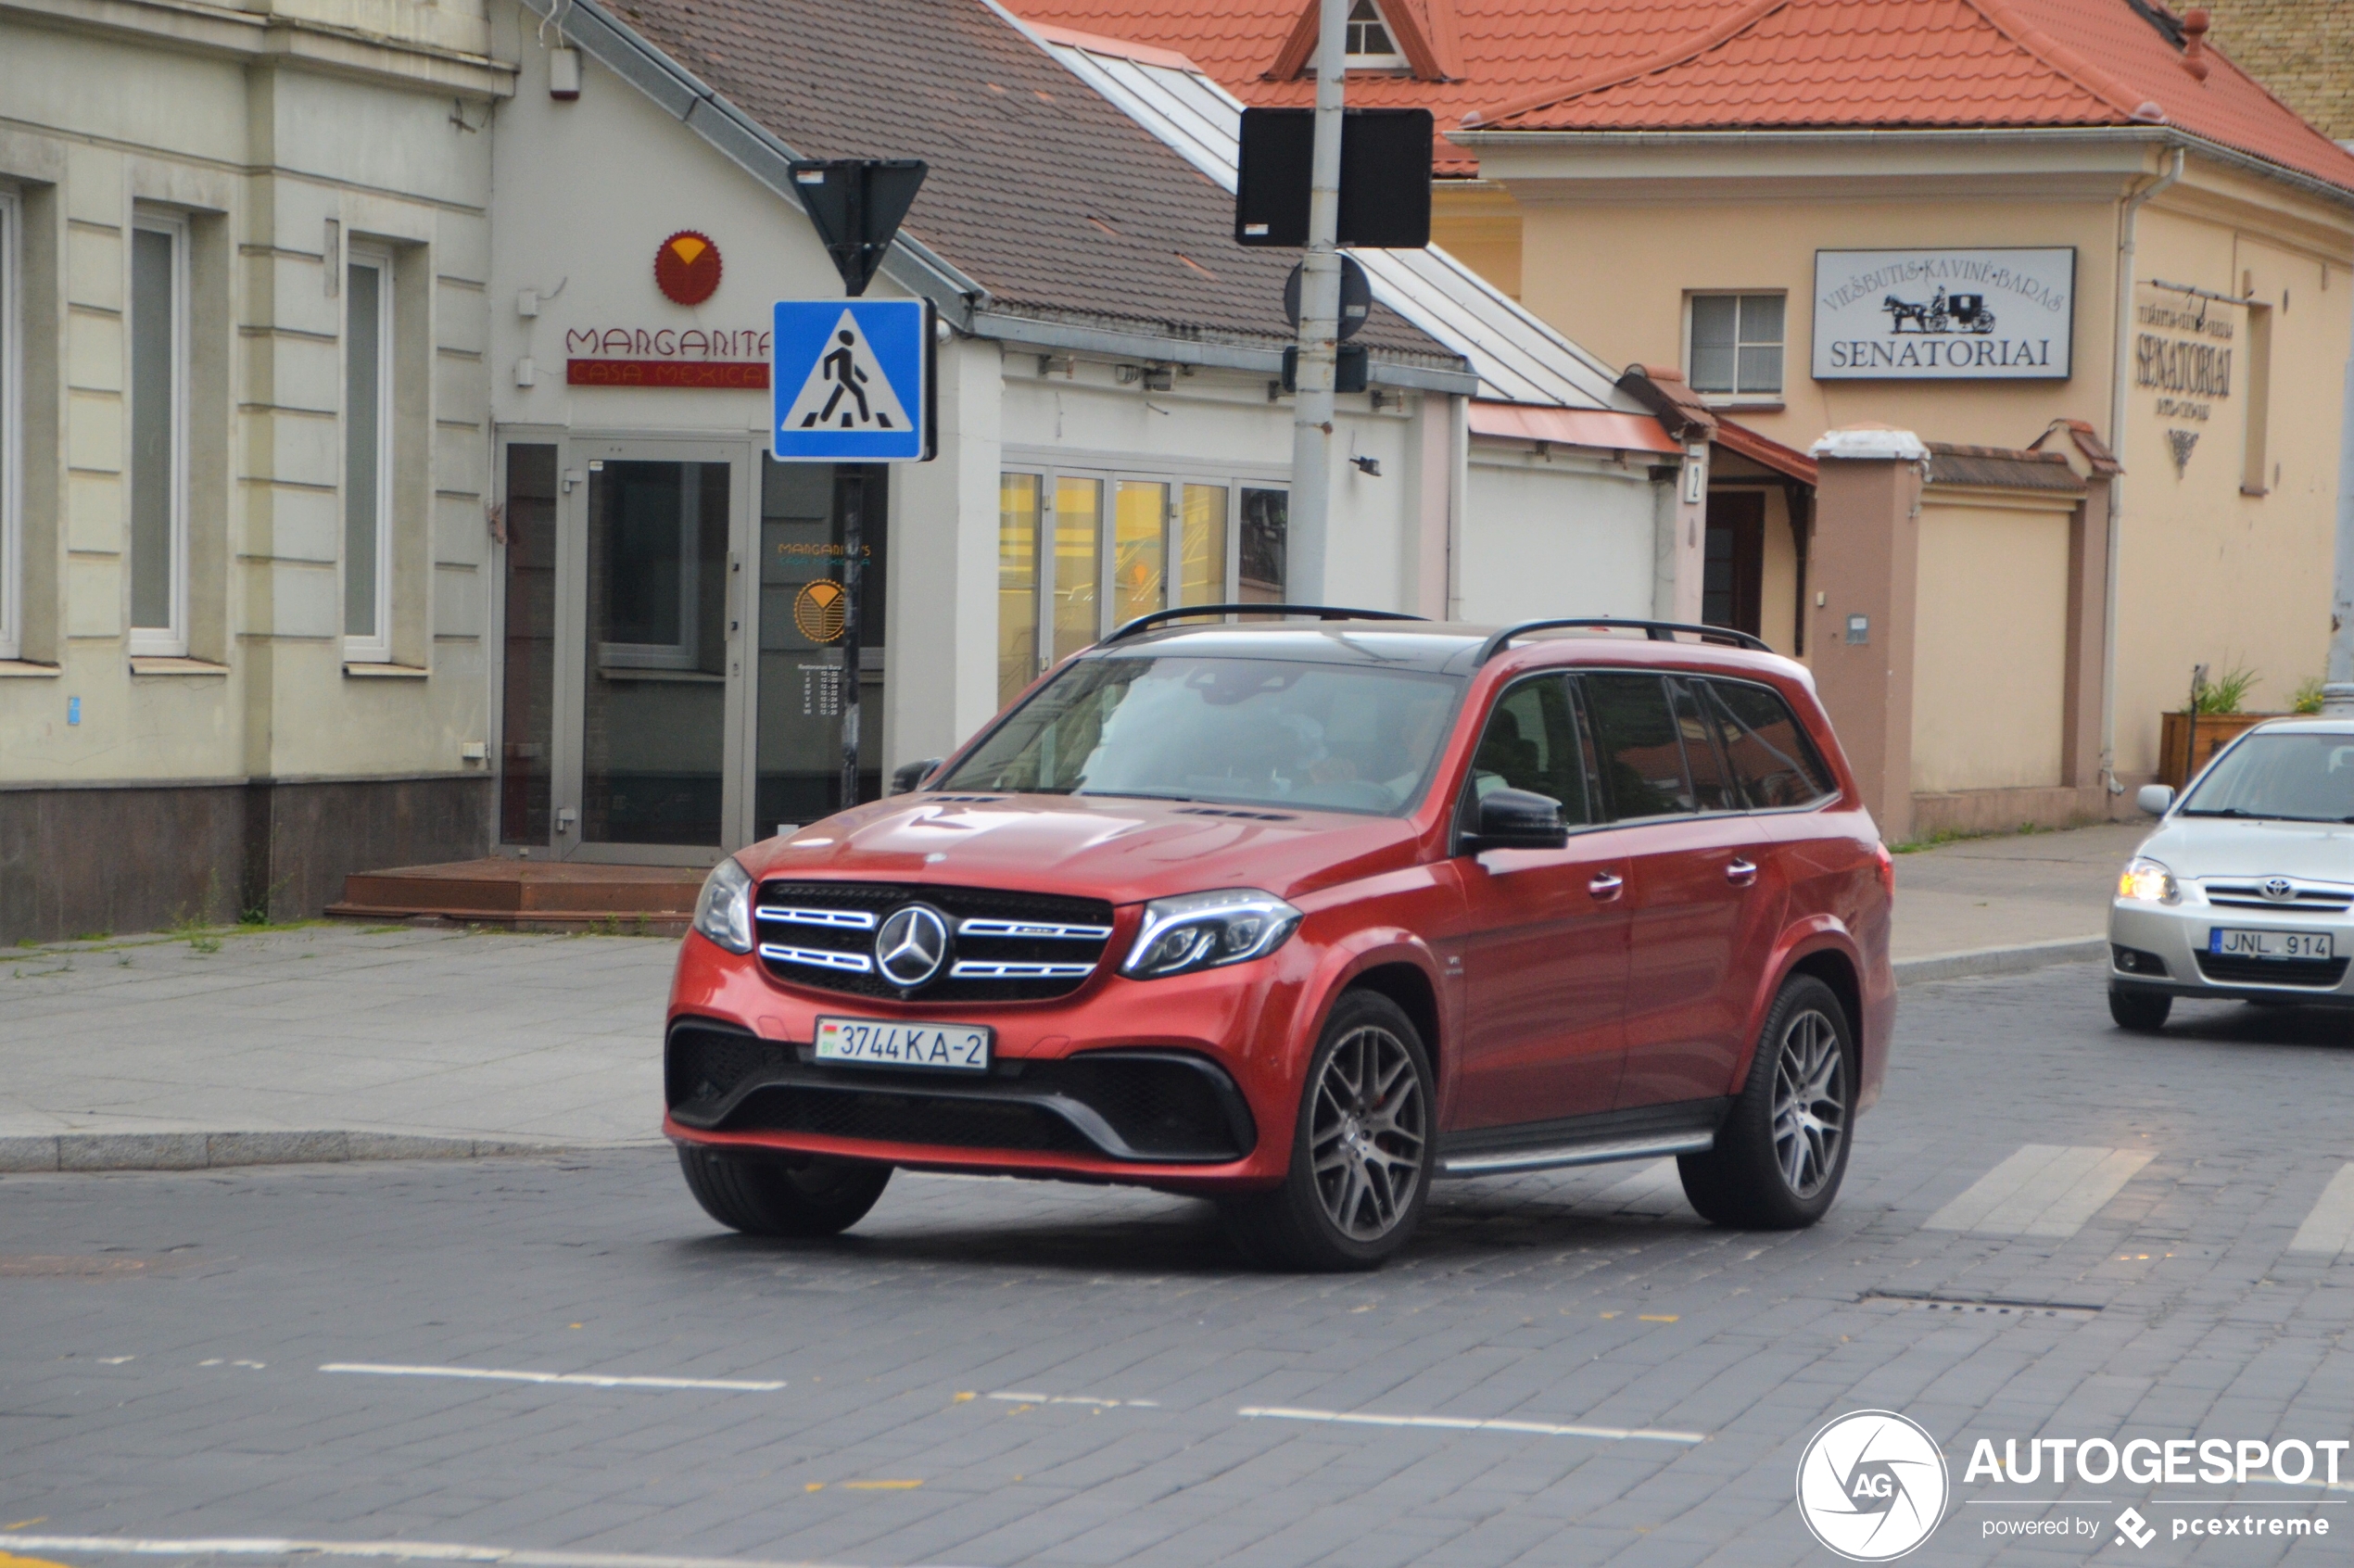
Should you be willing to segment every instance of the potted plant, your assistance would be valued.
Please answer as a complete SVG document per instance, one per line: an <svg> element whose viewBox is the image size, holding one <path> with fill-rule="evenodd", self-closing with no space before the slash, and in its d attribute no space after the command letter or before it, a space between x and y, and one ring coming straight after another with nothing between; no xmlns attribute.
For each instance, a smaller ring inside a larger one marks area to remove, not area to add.
<svg viewBox="0 0 2354 1568"><path fill-rule="evenodd" d="M2195 667L2191 698L2183 710L2161 714L2160 781L2180 790L2221 749L2246 730L2283 714L2241 712L2242 703L2260 675L2258 671L2237 665L2212 678L2208 677L2205 664Z"/></svg>

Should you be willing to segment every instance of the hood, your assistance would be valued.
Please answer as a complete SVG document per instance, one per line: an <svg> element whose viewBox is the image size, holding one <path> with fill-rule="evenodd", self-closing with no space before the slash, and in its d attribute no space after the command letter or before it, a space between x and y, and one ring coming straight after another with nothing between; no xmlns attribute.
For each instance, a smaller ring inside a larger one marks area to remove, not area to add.
<svg viewBox="0 0 2354 1568"><path fill-rule="evenodd" d="M950 884L1103 898L1116 904L1225 887L1253 887L1285 898L1414 862L1419 831L1412 819L1103 796L916 794L875 803L743 850L737 857L756 878L798 876Z"/></svg>
<svg viewBox="0 0 2354 1568"><path fill-rule="evenodd" d="M2354 884L2354 825L2186 817L2170 818L2137 852L2162 863L2180 879L2284 877Z"/></svg>

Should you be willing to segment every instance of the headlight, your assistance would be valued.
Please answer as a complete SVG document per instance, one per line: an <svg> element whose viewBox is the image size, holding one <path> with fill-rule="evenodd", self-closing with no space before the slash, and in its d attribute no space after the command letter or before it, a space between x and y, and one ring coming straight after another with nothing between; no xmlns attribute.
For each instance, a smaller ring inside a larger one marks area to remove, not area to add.
<svg viewBox="0 0 2354 1568"><path fill-rule="evenodd" d="M2163 865L2148 858L2137 856L2129 861L2120 878L2117 895L2121 899L2142 902L2173 904L2180 902L2180 889L2170 870Z"/></svg>
<svg viewBox="0 0 2354 1568"><path fill-rule="evenodd" d="M733 857L721 860L707 877L698 899L692 923L693 929L724 949L740 954L750 952L753 945L751 897L753 879Z"/></svg>
<svg viewBox="0 0 2354 1568"><path fill-rule="evenodd" d="M1277 949L1300 923L1302 913L1281 899L1257 890L1234 889L1196 893L1152 901L1146 905L1143 925L1120 972L1133 978L1158 978L1254 959Z"/></svg>

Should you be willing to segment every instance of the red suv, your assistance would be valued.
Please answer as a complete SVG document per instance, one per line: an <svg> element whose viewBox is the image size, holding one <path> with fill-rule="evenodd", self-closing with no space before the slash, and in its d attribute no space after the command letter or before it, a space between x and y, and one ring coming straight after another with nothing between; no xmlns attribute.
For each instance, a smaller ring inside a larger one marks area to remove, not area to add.
<svg viewBox="0 0 2354 1568"><path fill-rule="evenodd" d="M679 956L667 1018L665 1124L696 1198L722 1224L769 1236L834 1233L867 1213L896 1166L1139 1184L1217 1199L1244 1250L1268 1264L1321 1270L1375 1267L1410 1238L1434 1180L1675 1155L1692 1206L1722 1225L1791 1229L1821 1217L1843 1179L1855 1116L1878 1096L1895 1004L1888 948L1893 871L1803 667L1722 629L1603 620L1468 627L1359 611L1290 610L1324 620L1169 624L1259 607L1213 606L1147 616L1059 665L915 789L749 848L713 871Z"/></svg>

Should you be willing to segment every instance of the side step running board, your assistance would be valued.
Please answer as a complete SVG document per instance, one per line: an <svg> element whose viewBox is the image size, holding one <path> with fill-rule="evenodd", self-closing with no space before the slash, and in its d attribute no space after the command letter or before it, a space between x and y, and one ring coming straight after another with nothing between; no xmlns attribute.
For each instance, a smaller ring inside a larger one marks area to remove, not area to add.
<svg viewBox="0 0 2354 1568"><path fill-rule="evenodd" d="M1437 1173L1444 1177L1466 1177L1512 1173L1705 1152L1714 1146L1714 1132L1702 1130L1673 1134L1567 1144L1549 1147L1451 1156L1441 1155Z"/></svg>

